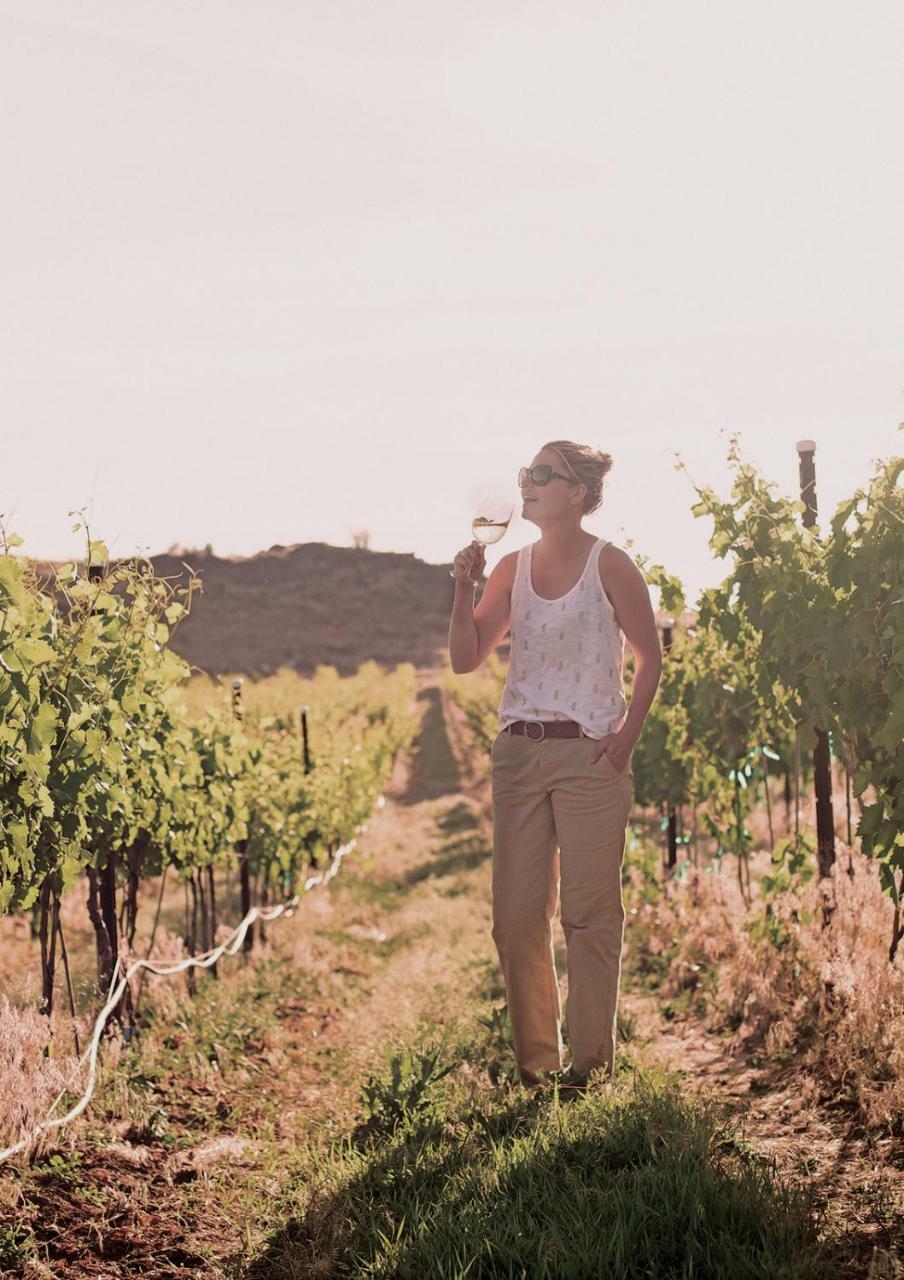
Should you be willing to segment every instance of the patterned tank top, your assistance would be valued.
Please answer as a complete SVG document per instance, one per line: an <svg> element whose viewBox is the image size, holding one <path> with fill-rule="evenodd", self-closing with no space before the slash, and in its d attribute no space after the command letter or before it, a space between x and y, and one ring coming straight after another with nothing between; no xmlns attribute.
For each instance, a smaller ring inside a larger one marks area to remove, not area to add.
<svg viewBox="0 0 904 1280"><path fill-rule="evenodd" d="M519 549L511 598L510 653L506 680L498 710L500 730L515 720L576 720L590 738L599 738L612 731L627 707L623 683L624 636L599 578L599 556L607 540L599 537L590 550L583 573L571 591L551 601L535 594L531 580L532 544Z"/></svg>

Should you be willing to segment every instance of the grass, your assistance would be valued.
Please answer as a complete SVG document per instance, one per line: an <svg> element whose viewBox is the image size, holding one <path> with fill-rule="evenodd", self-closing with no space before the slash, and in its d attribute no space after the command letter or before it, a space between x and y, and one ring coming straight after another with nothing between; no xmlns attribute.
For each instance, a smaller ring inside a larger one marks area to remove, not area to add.
<svg viewBox="0 0 904 1280"><path fill-rule="evenodd" d="M349 899L356 906L365 907L369 906L387 912L397 909L403 902L405 895L405 889L391 873L387 874L376 862L373 853L357 851L353 874L346 876L345 888Z"/></svg>
<svg viewBox="0 0 904 1280"><path fill-rule="evenodd" d="M805 1192L784 1185L773 1168L736 1139L716 1106L687 1101L676 1080L635 1069L626 1059L612 1084L576 1101L565 1102L557 1093L530 1097L521 1087L477 1091L447 1069L461 1059L474 1063L481 1056L475 1044L460 1043L440 1054L434 1046L390 1061L394 1076L369 1084L369 1097L383 1100L363 1130L330 1146L314 1183L297 1188L301 1209L275 1232L248 1274L258 1280L320 1275L455 1280L479 1276L557 1278L599 1277L751 1280L755 1277L807 1279L833 1274L831 1248L820 1241L817 1218ZM416 1108L404 1105L415 1079L420 1083Z"/></svg>
<svg viewBox="0 0 904 1280"><path fill-rule="evenodd" d="M411 926L383 939L363 937L340 929L329 929L321 928L316 930L316 937L335 945L357 950L359 962L369 964L374 959L387 959L398 950L410 947L430 932L430 925L425 923L418 926Z"/></svg>

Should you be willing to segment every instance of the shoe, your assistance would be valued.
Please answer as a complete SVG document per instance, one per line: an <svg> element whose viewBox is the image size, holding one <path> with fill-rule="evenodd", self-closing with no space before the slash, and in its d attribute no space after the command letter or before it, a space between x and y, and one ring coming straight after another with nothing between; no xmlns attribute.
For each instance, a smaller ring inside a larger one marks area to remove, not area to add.
<svg viewBox="0 0 904 1280"><path fill-rule="evenodd" d="M523 1070L519 1072L519 1082L526 1089L531 1090L542 1089L548 1086L550 1078L560 1074L559 1072L541 1070L535 1073L527 1070Z"/></svg>
<svg viewBox="0 0 904 1280"><path fill-rule="evenodd" d="M575 1072L572 1066L559 1070L541 1071L537 1073L522 1073L522 1084L527 1088L551 1091L556 1085L561 1093L567 1092L584 1091L590 1086L589 1075Z"/></svg>
<svg viewBox="0 0 904 1280"><path fill-rule="evenodd" d="M602 1072L579 1073L571 1066L562 1072L556 1074L550 1082L550 1087L557 1086L558 1096L561 1101L565 1102L588 1096L601 1088L603 1077Z"/></svg>
<svg viewBox="0 0 904 1280"><path fill-rule="evenodd" d="M566 1068L559 1070L540 1071L536 1073L528 1072L521 1072L521 1084L530 1091L539 1090L550 1093L556 1085L562 1097L571 1097L586 1093L596 1088L603 1077L603 1072L580 1073L576 1071L572 1064Z"/></svg>
<svg viewBox="0 0 904 1280"><path fill-rule="evenodd" d="M573 1066L569 1066L565 1071L559 1074L558 1083L560 1091L562 1090L586 1092L590 1086L590 1073L580 1073L575 1071Z"/></svg>

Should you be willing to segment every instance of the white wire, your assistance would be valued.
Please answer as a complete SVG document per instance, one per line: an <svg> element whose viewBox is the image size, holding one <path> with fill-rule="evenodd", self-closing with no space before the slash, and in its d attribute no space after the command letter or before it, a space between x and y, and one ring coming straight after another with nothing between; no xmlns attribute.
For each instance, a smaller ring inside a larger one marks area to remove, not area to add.
<svg viewBox="0 0 904 1280"><path fill-rule="evenodd" d="M283 915L290 916L301 900L298 894L291 899L273 908L252 907L230 936L214 949L169 965L156 964L146 959L137 959L117 981L122 957L117 957L107 1001L97 1017L89 1044L79 1061L76 1070L80 1071L87 1061L89 1069L85 1091L77 1103L63 1117L53 1117L52 1113L69 1089L62 1090L49 1108L47 1119L33 1127L17 1143L0 1151L1 1164L30 1145L33 1140L43 1132L69 1123L85 1110L93 1095L100 1039L108 1017L119 1002L133 975L142 967L159 976L169 976L193 967L207 968L224 954L234 955L240 949L248 929L255 920L271 921ZM322 883L327 883L337 872L343 857L358 845L354 838L338 848L326 870L306 880L302 889L306 892ZM381 795L374 806L379 809L385 805L385 797ZM358 834L367 829L363 824L354 828Z"/></svg>

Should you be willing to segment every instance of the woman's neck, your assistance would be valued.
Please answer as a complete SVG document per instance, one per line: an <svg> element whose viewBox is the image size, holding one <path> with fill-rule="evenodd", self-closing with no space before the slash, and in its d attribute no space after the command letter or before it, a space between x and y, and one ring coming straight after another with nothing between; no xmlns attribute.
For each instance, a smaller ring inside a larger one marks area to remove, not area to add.
<svg viewBox="0 0 904 1280"><path fill-rule="evenodd" d="M576 557L597 539L580 526L553 526L542 528L539 543L542 549L543 554L553 560L565 560Z"/></svg>

